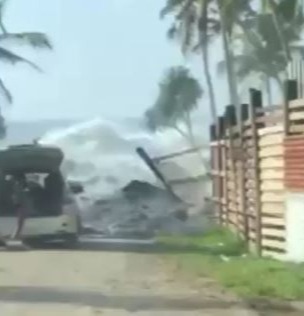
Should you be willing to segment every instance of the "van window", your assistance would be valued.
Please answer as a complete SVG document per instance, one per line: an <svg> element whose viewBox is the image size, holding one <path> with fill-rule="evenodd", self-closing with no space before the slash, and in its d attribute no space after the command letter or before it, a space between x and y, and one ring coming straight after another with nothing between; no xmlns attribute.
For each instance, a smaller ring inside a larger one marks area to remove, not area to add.
<svg viewBox="0 0 304 316"><path fill-rule="evenodd" d="M61 174L59 172L39 173L27 173L19 172L17 173L9 173L3 174L0 178L0 216L16 216L19 207L26 207L27 216L33 217L48 216L54 216L62 214L62 208L64 184ZM18 193L16 189L18 185L22 185L23 194Z"/></svg>

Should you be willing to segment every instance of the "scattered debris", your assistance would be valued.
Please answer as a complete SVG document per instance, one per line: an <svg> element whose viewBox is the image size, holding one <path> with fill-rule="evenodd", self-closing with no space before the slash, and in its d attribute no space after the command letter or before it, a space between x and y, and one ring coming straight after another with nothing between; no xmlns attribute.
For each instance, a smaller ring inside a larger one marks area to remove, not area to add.
<svg viewBox="0 0 304 316"><path fill-rule="evenodd" d="M135 180L126 185L121 191L111 196L95 201L91 207L85 211L83 216L86 228L86 232L92 232L97 230L106 235L121 237L125 236L130 237L152 237L156 231L166 230L167 227L186 221L188 217L187 210L187 204L175 197L171 195L166 191L149 183Z"/></svg>

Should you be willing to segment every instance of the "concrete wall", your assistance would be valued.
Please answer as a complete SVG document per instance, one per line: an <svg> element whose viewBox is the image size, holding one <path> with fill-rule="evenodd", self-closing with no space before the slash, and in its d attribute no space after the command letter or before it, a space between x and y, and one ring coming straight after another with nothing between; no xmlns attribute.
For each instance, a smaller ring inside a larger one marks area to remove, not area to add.
<svg viewBox="0 0 304 316"><path fill-rule="evenodd" d="M286 219L286 260L294 262L304 262L304 193L288 192L286 195Z"/></svg>
<svg viewBox="0 0 304 316"><path fill-rule="evenodd" d="M284 144L285 174L285 204L286 240L286 259L295 262L304 262L304 158L304 136L294 137L290 137L286 137Z"/></svg>

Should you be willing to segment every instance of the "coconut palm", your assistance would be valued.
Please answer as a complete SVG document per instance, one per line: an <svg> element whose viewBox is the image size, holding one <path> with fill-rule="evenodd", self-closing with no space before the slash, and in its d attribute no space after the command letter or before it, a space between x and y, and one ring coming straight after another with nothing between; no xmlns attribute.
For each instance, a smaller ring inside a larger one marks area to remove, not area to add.
<svg viewBox="0 0 304 316"><path fill-rule="evenodd" d="M267 13L271 15L275 29L275 33L272 34L276 36L280 39L279 40L280 48L284 54L287 63L292 59L292 53L288 44L288 40L285 35L286 33L286 26L290 29L290 24L292 23L292 19L297 18L303 15L303 6L302 1L296 0L261 0L262 13ZM294 33L298 30L294 29ZM286 24L287 20L290 23Z"/></svg>
<svg viewBox="0 0 304 316"><path fill-rule="evenodd" d="M185 138L189 142L191 146L195 146L195 140L191 118L191 113L198 105L203 93L202 89L198 81L192 76L187 68L183 67L171 67L165 74L159 85L159 95L154 105L145 113L147 125L151 130L155 131L169 128L173 128Z"/></svg>
<svg viewBox="0 0 304 316"><path fill-rule="evenodd" d="M6 125L4 117L0 111L0 139L1 139L5 138L6 134Z"/></svg>
<svg viewBox="0 0 304 316"><path fill-rule="evenodd" d="M289 62L286 58L286 54L281 43L281 37L277 35L277 30L271 14L268 13L258 14L251 19L242 23L240 22L243 32L240 37L243 49L241 54L237 55L234 61L236 65L238 76L241 80L254 74L260 76L261 80L265 83L269 98L269 102L271 102L271 79L274 79L283 93L283 82L286 78L287 74L287 67ZM282 2L277 13L284 27L282 27L282 35L287 46L291 56L296 55L304 56L304 47L301 41L301 36L304 24L303 11L289 7L288 11ZM221 62L219 69L223 68L224 62Z"/></svg>
<svg viewBox="0 0 304 316"><path fill-rule="evenodd" d="M234 42L234 35L236 31L239 27L239 23L250 20L255 13L251 6L251 0L216 0L215 3L219 18L220 26L220 36L222 40L222 44L224 52L225 65L226 69L228 86L230 95L230 102L236 106L238 116L240 116L240 103L238 91L238 84L234 64L235 59L233 46Z"/></svg>
<svg viewBox="0 0 304 316"><path fill-rule="evenodd" d="M24 63L28 65L32 68L38 71L42 71L36 64L4 47L9 44L26 45L32 47L36 49L52 49L51 42L45 34L38 32L32 32L12 33L8 32L4 24L4 13L7 1L3 0L0 3L0 28L2 32L0 35L0 60L3 62L14 65L18 63ZM0 92L6 99L10 103L12 103L13 99L11 94L8 89L0 78Z"/></svg>
<svg viewBox="0 0 304 316"><path fill-rule="evenodd" d="M0 61L13 65L20 63L23 63L28 65L33 69L37 71L42 71L36 64L29 60L21 56L6 48L6 45L11 44L20 45L24 45L38 49L52 49L52 45L50 41L46 35L42 33L38 32L33 32L11 33L6 29L4 21L4 14L7 2L6 0L1 0L0 5ZM0 93L10 105L13 101L13 97L6 85L0 77ZM4 122L3 117L1 118L2 122Z"/></svg>
<svg viewBox="0 0 304 316"><path fill-rule="evenodd" d="M227 70L227 81L230 94L230 101L238 107L239 101L236 76L234 71L233 60L233 51L231 45L233 32L237 21L246 18L254 13L251 7L251 0L172 0L167 0L167 4L161 14L174 14L174 22L168 33L170 37L177 38L182 41L182 47L183 51L191 49L196 41L200 44L195 47L199 47L202 54L206 80L211 103L211 109L215 108L212 99L214 95L209 66L208 44L211 39L218 36L222 38L223 47ZM212 109L214 119L216 115L216 111Z"/></svg>
<svg viewBox="0 0 304 316"><path fill-rule="evenodd" d="M195 51L200 51L202 57L205 77L210 101L210 110L213 120L215 120L217 116L216 102L209 62L209 43L212 37L211 28L215 27L214 22L208 16L210 0L167 0L165 7L161 10L161 17L169 15L174 15L174 20L172 25L168 31L168 38L171 39L178 40L181 44L182 52L185 54Z"/></svg>
<svg viewBox="0 0 304 316"><path fill-rule="evenodd" d="M243 44L243 48L241 53L234 56L234 66L236 70L237 77L240 82L244 82L245 79L253 77L258 77L260 81L264 84L267 92L269 104L272 104L271 81L275 80L283 93L282 73L284 73L286 66L284 57L280 51L275 52L268 46L263 45L261 38L256 34L253 33L246 36L255 37L255 46L252 45L253 39L251 39L251 43L248 42L244 35ZM221 75L226 71L225 61L223 61L218 64L218 70Z"/></svg>

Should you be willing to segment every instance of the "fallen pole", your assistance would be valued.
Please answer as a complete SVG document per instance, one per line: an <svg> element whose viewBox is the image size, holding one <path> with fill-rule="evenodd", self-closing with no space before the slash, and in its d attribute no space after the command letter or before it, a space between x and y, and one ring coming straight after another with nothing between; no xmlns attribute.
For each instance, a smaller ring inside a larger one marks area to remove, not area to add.
<svg viewBox="0 0 304 316"><path fill-rule="evenodd" d="M204 146L199 146L201 147L196 147L192 148L177 152L161 156L152 158L152 162L153 161L156 163L158 163L164 160L165 160L169 159L174 158L185 155L186 154L197 153L201 150L204 149L208 149L209 151L209 145L208 147Z"/></svg>
<svg viewBox="0 0 304 316"><path fill-rule="evenodd" d="M165 178L159 169L158 169L153 161L153 160L148 154L142 147L138 147L136 150L136 151L139 156L146 164L154 174L155 175L157 179L159 179L164 186L168 193L175 198L181 201L181 198L176 195L172 189L170 185Z"/></svg>

